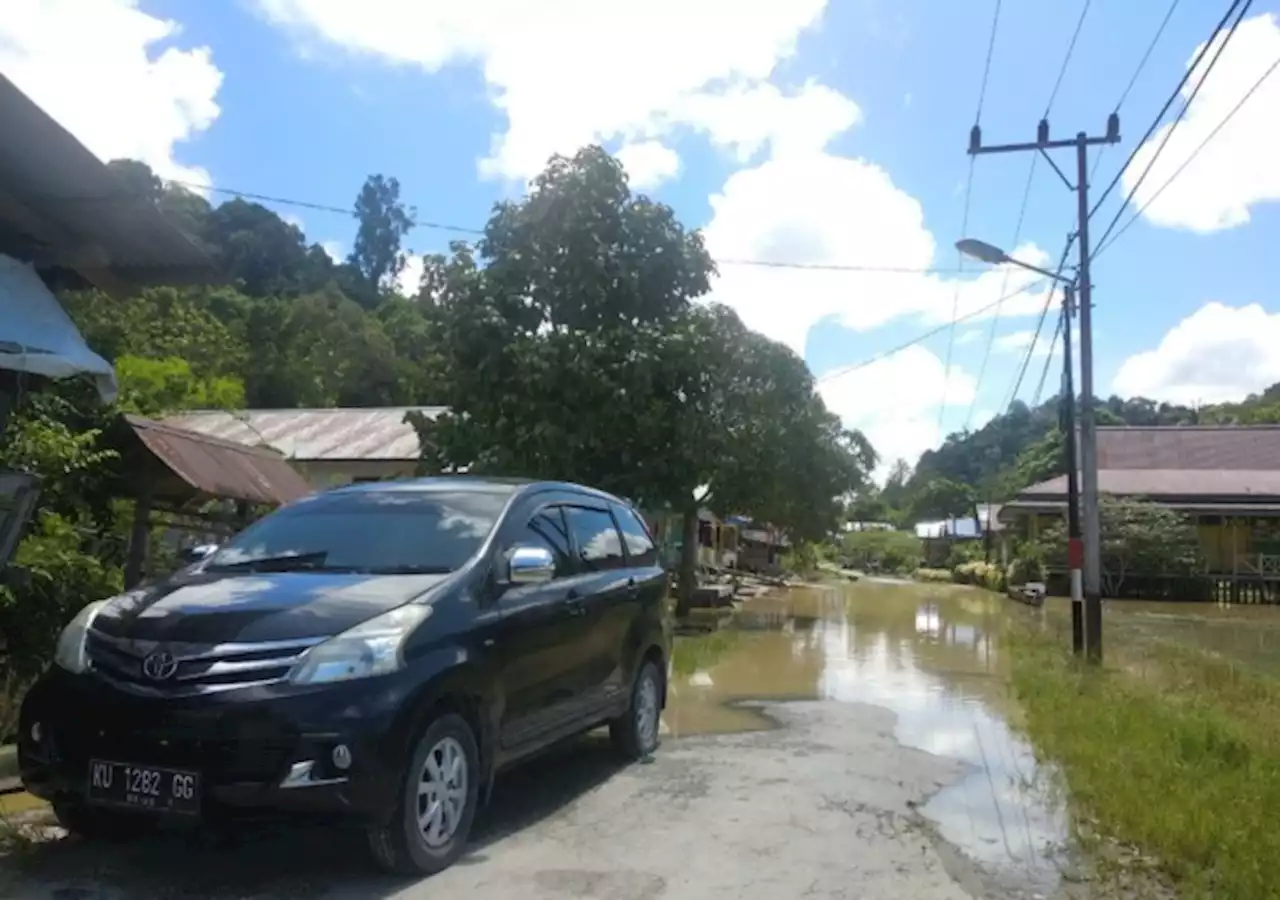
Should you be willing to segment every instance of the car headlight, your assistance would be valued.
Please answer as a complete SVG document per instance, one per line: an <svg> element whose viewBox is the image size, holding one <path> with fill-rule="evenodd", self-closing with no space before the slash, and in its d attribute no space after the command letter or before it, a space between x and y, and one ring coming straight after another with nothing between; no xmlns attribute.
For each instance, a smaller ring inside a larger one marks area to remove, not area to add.
<svg viewBox="0 0 1280 900"><path fill-rule="evenodd" d="M109 601L100 600L91 603L84 607L62 631L57 642L54 659L55 663L71 673L80 674L87 670L89 665L85 650L85 644L87 631L100 609Z"/></svg>
<svg viewBox="0 0 1280 900"><path fill-rule="evenodd" d="M431 605L415 603L402 606L368 620L308 650L290 674L290 681L296 684L322 684L376 676L398 671L404 667L403 646L407 638L432 612Z"/></svg>

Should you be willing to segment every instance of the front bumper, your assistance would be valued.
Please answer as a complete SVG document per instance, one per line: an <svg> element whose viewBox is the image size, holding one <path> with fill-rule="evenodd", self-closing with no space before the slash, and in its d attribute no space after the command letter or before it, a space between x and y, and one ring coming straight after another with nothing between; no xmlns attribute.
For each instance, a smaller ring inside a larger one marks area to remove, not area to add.
<svg viewBox="0 0 1280 900"><path fill-rule="evenodd" d="M399 785L404 744L396 730L410 687L388 678L303 689L282 685L248 688L205 697L163 698L136 696L92 675L77 676L55 669L38 681L25 698L21 712L18 751L20 774L27 791L50 801L85 799L91 759L197 770L201 783L200 816L213 819L269 814L317 814L380 820L393 808ZM334 749L345 745L351 758L345 770L334 763Z"/></svg>

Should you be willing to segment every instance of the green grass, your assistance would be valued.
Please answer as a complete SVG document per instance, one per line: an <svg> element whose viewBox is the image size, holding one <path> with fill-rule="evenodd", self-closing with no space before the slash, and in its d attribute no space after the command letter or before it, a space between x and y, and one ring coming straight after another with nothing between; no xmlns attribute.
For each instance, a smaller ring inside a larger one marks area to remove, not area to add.
<svg viewBox="0 0 1280 900"><path fill-rule="evenodd" d="M1280 681L1240 671L1227 660L1164 643L1143 648L1140 656L1121 648L1110 668L1092 672L1072 661L1061 634L1050 635L1015 625L1009 637L1014 685L1023 707L1026 727L1040 754L1060 764L1082 833L1114 838L1153 856L1186 896L1233 900L1280 897L1276 866L1280 859Z"/></svg>

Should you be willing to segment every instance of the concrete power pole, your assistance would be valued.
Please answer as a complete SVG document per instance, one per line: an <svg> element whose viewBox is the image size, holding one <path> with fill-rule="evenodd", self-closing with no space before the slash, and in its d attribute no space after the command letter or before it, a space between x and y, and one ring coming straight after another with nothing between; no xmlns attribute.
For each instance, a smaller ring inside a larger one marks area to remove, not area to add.
<svg viewBox="0 0 1280 900"><path fill-rule="evenodd" d="M1048 120L1039 121L1036 142L983 146L979 125L970 130L969 155L1030 151L1042 154L1065 184L1077 194L1077 235L1079 243L1079 291L1081 394L1079 449L1083 543L1083 594L1085 647L1090 660L1100 663L1102 656L1101 554L1095 419L1093 396L1092 315L1090 266L1088 184L1088 147L1118 143L1120 139L1118 114L1108 116L1106 135L1092 138L1082 131L1074 139L1053 141L1049 139ZM1076 151L1077 177L1074 186L1046 151L1073 147ZM1079 545L1072 542L1069 551L1075 564L1079 563ZM1075 435L1068 435L1068 441L1075 441Z"/></svg>

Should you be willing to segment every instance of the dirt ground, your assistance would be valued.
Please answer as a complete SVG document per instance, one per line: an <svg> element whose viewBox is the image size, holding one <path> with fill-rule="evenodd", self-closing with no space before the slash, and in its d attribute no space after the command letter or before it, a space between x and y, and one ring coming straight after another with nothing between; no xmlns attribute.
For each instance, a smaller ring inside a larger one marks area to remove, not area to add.
<svg viewBox="0 0 1280 900"><path fill-rule="evenodd" d="M965 774L964 764L902 747L894 738L894 714L878 707L830 702L800 702L764 707L781 727L770 731L666 740L651 762L621 767L603 741L589 736L500 779L493 804L478 821L470 852L453 868L429 880L405 881L374 874L356 835L320 829L255 829L240 833L231 847L206 838L170 834L130 845L90 845L66 839L51 840L0 860L0 897L18 900L284 900L289 897L379 900L445 897L629 900L741 898L830 898L960 900L972 897L1043 898L1057 893L980 870L936 835L916 810L930 794Z"/></svg>

